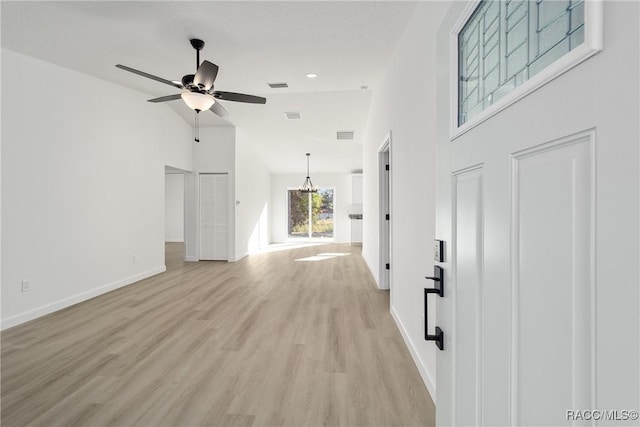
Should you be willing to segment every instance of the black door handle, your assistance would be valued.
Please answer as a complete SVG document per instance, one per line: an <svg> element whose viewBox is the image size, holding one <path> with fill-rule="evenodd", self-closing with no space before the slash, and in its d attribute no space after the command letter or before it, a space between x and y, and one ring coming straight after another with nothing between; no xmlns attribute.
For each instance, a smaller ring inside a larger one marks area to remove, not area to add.
<svg viewBox="0 0 640 427"><path fill-rule="evenodd" d="M444 277L442 268L438 266L434 266L434 277L426 277L424 278L434 281L435 287L433 288L424 288L424 304L425 340L430 341L435 341L435 343L440 350L444 350L444 332L437 325L435 328L435 334L432 335L428 333L428 294L437 294L442 298L444 295Z"/></svg>

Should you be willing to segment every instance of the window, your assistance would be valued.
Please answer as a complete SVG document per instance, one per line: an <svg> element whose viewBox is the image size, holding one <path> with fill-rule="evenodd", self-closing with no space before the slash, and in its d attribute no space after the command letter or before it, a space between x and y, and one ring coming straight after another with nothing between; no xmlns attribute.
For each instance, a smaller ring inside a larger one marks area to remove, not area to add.
<svg viewBox="0 0 640 427"><path fill-rule="evenodd" d="M602 45L601 26L601 3L596 1L574 0L480 0L468 11L454 30L457 65L456 69L455 102L456 107L454 132L460 128L469 128L471 123L475 124L489 117L600 50Z"/></svg>
<svg viewBox="0 0 640 427"><path fill-rule="evenodd" d="M334 190L329 188L320 188L317 193L306 193L296 190L288 190L288 238L333 238L334 222Z"/></svg>

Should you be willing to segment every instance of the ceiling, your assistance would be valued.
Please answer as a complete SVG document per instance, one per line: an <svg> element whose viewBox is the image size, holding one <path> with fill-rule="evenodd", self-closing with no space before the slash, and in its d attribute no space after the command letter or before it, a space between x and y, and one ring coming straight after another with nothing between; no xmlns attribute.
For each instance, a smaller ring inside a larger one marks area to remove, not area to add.
<svg viewBox="0 0 640 427"><path fill-rule="evenodd" d="M10 2L2 1L2 46L9 49L140 91L140 103L149 98L177 93L178 89L115 68L114 64L123 64L171 80L180 80L182 75L195 72L195 52L190 45L189 38L201 38L206 44L200 56L220 66L216 90L246 93L267 97L267 105L222 102L230 114L226 121L207 111L200 115L200 126L235 126L238 140L249 145L273 173L300 173L306 170L305 152L311 152L312 172L349 172L362 169L362 141L371 96L393 50L415 8L416 2L356 1L293 1L281 2L259 1L208 2L164 1L157 2L85 1ZM181 100L166 103L189 124L193 124L193 113ZM356 131L353 141L337 141L336 131ZM302 120L285 120L284 112L301 111ZM289 89L271 89L266 83L287 81ZM319 75L314 80L305 77L310 71Z"/></svg>

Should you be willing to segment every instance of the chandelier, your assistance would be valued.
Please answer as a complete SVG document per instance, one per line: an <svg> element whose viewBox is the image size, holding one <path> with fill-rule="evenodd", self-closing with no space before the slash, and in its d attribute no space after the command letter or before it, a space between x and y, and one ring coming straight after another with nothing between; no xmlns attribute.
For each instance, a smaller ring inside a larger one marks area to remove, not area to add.
<svg viewBox="0 0 640 427"><path fill-rule="evenodd" d="M318 187L313 185L313 184L310 178L309 167L309 163L310 153L306 153L307 159L307 175L305 180L302 186L299 187L298 190L304 193L317 193L318 189Z"/></svg>

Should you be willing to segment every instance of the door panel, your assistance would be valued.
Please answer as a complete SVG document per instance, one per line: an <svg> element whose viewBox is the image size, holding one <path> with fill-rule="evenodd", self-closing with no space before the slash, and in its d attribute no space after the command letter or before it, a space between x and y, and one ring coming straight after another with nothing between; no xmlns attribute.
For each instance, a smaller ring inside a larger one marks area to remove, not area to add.
<svg viewBox="0 0 640 427"><path fill-rule="evenodd" d="M564 414L568 408L593 408L594 308L594 224L593 209L595 197L593 182L594 132L585 133L513 155L511 166L512 196L511 200L512 222L512 258L511 361L512 367L511 418L514 425L558 425L558 419L551 421L547 413ZM566 425L572 424L569 420L564 420Z"/></svg>
<svg viewBox="0 0 640 427"><path fill-rule="evenodd" d="M213 230L214 208L214 179L212 174L201 174L199 178L199 205L200 209L199 216L200 223L199 254L199 259L204 260L212 260L214 251L214 234Z"/></svg>
<svg viewBox="0 0 640 427"><path fill-rule="evenodd" d="M452 290L452 297L454 301L455 330L453 348L455 362L454 379L454 422L461 425L479 425L481 420L482 366L482 344L484 340L482 332L483 304L482 298L483 226L482 168L474 168L454 174L453 237L456 262L453 266L453 274L456 286Z"/></svg>
<svg viewBox="0 0 640 427"><path fill-rule="evenodd" d="M214 203L213 256L213 260L228 260L228 180L227 175L214 175Z"/></svg>
<svg viewBox="0 0 640 427"><path fill-rule="evenodd" d="M200 174L199 200L200 208L200 240L199 260L228 260L228 179L227 174Z"/></svg>

